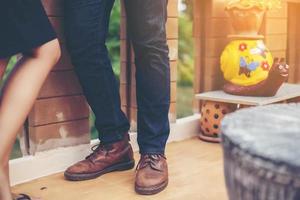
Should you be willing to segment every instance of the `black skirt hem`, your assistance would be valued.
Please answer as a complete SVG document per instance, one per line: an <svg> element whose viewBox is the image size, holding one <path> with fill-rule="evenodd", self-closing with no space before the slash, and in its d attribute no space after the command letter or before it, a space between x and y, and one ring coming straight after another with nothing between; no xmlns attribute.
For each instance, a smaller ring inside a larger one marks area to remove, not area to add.
<svg viewBox="0 0 300 200"><path fill-rule="evenodd" d="M35 43L32 43L31 46L25 47L21 49L15 49L9 52L5 52L5 54L0 55L0 59L8 59L15 55L20 53L24 53L34 49L43 45L53 40L57 39L57 37L55 36L51 37L50 37L46 39L38 41L35 41Z"/></svg>
<svg viewBox="0 0 300 200"><path fill-rule="evenodd" d="M0 59L8 58L18 53L25 53L50 41L57 37L55 32L47 16L43 6L40 0L6 0L0 3L0 24L1 28L0 35Z"/></svg>

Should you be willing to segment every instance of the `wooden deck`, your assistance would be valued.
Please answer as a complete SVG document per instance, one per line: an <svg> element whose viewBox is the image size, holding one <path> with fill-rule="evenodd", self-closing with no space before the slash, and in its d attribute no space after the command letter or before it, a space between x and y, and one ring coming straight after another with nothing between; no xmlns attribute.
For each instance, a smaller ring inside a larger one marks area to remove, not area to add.
<svg viewBox="0 0 300 200"><path fill-rule="evenodd" d="M65 181L62 174L58 174L36 180L28 183L15 186L12 191L19 193L27 193L38 197L42 197L43 200L93 200L97 199L122 200L126 199L131 200L145 199L160 200L227 200L226 190L224 183L223 170L222 151L219 144L215 144L205 143L195 138L181 142L169 144L167 151L170 175L170 181L169 186L166 190L159 194L154 196L140 196L135 193L133 188L134 180L134 170L123 172L116 172L105 175L95 180L80 182L69 182ZM138 154L136 154L136 160L138 160ZM24 173L29 169L25 169Z"/></svg>

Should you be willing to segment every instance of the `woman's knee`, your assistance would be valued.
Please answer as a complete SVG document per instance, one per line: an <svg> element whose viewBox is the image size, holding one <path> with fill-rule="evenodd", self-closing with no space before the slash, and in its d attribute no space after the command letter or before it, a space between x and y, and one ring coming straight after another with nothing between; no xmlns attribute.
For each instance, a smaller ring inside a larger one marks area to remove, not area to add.
<svg viewBox="0 0 300 200"><path fill-rule="evenodd" d="M55 39L43 45L32 50L31 55L32 57L42 59L49 62L53 65L56 64L59 59L61 55L61 51L59 43L57 39Z"/></svg>

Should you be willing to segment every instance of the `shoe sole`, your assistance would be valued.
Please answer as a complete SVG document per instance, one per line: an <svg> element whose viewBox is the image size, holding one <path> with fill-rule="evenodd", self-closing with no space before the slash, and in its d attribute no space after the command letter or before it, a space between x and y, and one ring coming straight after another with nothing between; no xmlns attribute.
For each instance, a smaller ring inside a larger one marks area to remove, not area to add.
<svg viewBox="0 0 300 200"><path fill-rule="evenodd" d="M168 180L159 185L151 187L141 187L136 184L135 185L135 189L136 193L140 194L141 195L153 195L158 193L164 190L168 185Z"/></svg>
<svg viewBox="0 0 300 200"><path fill-rule="evenodd" d="M65 179L71 181L81 181L93 179L97 178L104 174L115 171L122 171L129 170L135 167L135 163L134 161L130 161L128 162L116 164L112 166L108 167L103 170L97 172L84 174L73 174L66 172L64 174Z"/></svg>

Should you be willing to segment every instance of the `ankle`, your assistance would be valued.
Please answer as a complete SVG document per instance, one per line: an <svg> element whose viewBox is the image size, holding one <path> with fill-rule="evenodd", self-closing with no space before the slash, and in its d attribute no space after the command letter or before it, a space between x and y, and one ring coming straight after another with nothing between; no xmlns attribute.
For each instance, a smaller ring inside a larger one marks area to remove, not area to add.
<svg viewBox="0 0 300 200"><path fill-rule="evenodd" d="M1 200L12 200L12 199L9 183L8 178L6 174L5 169L0 168L0 197Z"/></svg>
<svg viewBox="0 0 300 200"><path fill-rule="evenodd" d="M112 145L118 143L123 143L121 142L128 143L129 143L130 139L130 137L128 133L127 132L125 133L120 137L113 140L105 141L101 140L103 141L99 140L101 141L101 144L106 145Z"/></svg>

